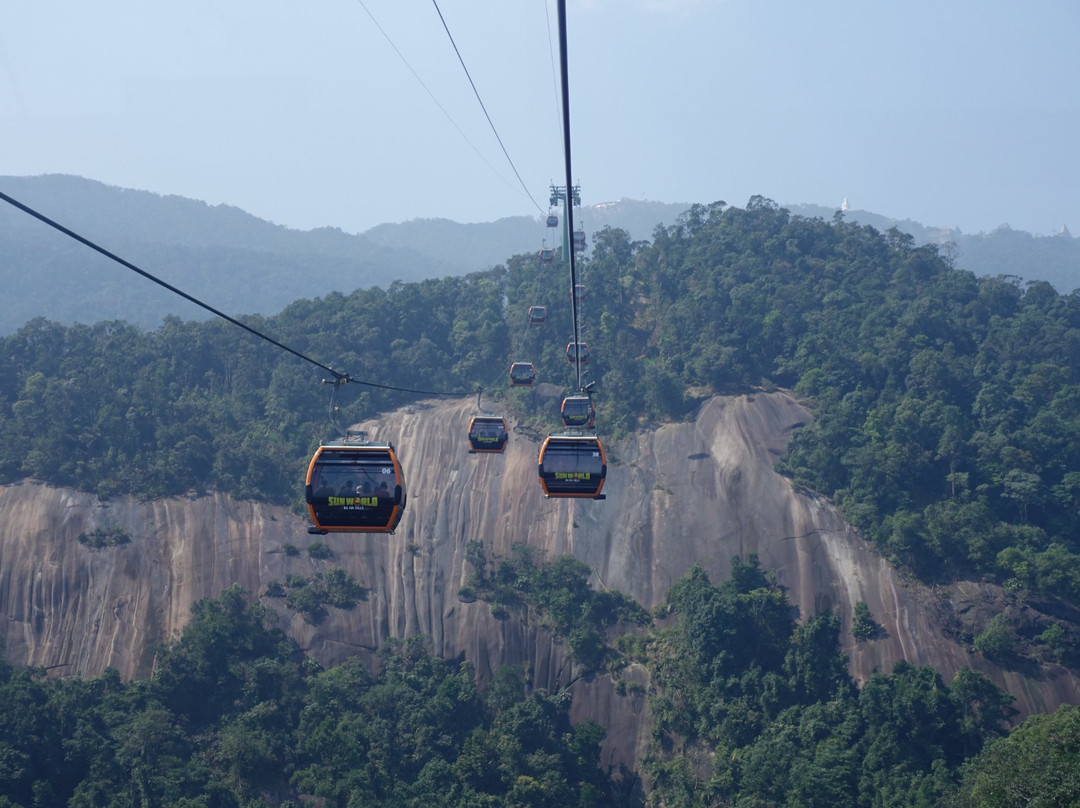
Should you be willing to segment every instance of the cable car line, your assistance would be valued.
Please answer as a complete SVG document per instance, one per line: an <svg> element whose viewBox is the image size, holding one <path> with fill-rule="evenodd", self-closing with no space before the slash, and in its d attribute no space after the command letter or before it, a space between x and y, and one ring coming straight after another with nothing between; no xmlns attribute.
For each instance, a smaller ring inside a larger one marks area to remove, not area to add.
<svg viewBox="0 0 1080 808"><path fill-rule="evenodd" d="M385 390L443 397L455 397L465 395L466 391L434 391L408 388L366 381L352 377L349 373L338 371L236 319L161 279L21 202L0 191L0 199L10 204L67 236L177 295L284 351L330 373L334 384L353 383Z"/></svg>
<svg viewBox="0 0 1080 808"><path fill-rule="evenodd" d="M558 27L560 51L560 71L562 90L562 107L564 159L567 190L572 189L572 173L568 74L566 4L565 0L558 0ZM575 345L580 345L578 320L577 301L574 291L577 286L575 252L571 247L569 251L569 258L571 289L571 299L574 341ZM567 218L567 227L570 233L574 232L573 219L573 204L567 204L565 210ZM581 389L581 362L576 362L577 389Z"/></svg>
<svg viewBox="0 0 1080 808"><path fill-rule="evenodd" d="M543 215L544 211L529 191L512 160L483 102L475 84L470 74L459 49L450 31L439 6L437 0L432 0L434 6L461 65L493 133L522 188L539 212Z"/></svg>
<svg viewBox="0 0 1080 808"><path fill-rule="evenodd" d="M551 35L551 27L548 1L545 0L544 4L545 8L545 18L547 27L549 50L549 54L551 62L553 86L554 90L554 98L556 109L556 121L560 121L559 108L559 89L554 48Z"/></svg>
<svg viewBox="0 0 1080 808"><path fill-rule="evenodd" d="M357 0L388 43L417 81L451 124L480 159L499 179L509 187L516 190L512 182L508 180L492 165L478 148L467 136L405 57L362 0Z"/></svg>

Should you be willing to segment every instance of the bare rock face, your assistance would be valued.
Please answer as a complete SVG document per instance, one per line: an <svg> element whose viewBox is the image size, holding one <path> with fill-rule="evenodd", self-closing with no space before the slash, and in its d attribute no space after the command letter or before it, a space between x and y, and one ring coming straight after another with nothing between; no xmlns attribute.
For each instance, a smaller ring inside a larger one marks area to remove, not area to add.
<svg viewBox="0 0 1080 808"><path fill-rule="evenodd" d="M694 563L704 566L717 584L729 574L731 557L757 553L763 569L772 570L803 618L829 609L841 616L852 673L859 681L901 659L938 668L947 681L964 665L983 671L1015 696L1021 716L1080 701L1080 679L1059 665L1023 671L1000 668L958 641L940 617L948 611L949 591L906 582L850 528L824 498L798 490L772 470L793 428L811 420L808 412L786 393L772 393L709 399L693 421L665 426L608 447L609 467L604 501L544 500L537 479L538 441L516 430L503 455L469 455L466 436L472 401L418 404L364 425L372 438L396 444L408 482L408 507L395 535L333 534L320 538L334 553L324 561L308 557L307 520L283 508L236 501L221 495L142 502L129 497L103 502L90 495L28 483L0 488L0 626L6 657L16 665L44 666L63 674L95 676L111 665L127 678L152 672L154 644L178 636L195 602L236 583L258 596L270 582L340 566L371 591L367 599L314 625L287 610L280 599L262 598L280 613L282 626L305 651L330 666L356 654L369 655L389 638L428 634L436 654L470 659L483 681L502 663L528 663L535 686L553 689L573 684L575 717L595 719L607 728L612 762L632 764L640 757L652 726L643 695L617 696L605 678L574 682L564 648L528 619L497 620L483 602L464 602L458 595L470 572L465 556L468 541L484 541L489 557L508 555L514 542L541 549L549 557L571 553L595 570L595 586L621 590L651 608ZM849 632L854 604L861 599L884 630L879 638L856 644ZM114 529L131 537L131 543L94 550L77 540L81 533ZM993 588L965 581L965 598L973 587Z"/></svg>

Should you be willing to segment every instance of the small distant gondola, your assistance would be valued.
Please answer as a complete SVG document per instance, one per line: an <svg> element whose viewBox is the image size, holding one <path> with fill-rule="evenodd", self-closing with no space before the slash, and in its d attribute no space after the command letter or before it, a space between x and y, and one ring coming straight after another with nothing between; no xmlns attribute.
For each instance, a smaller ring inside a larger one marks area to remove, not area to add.
<svg viewBox="0 0 1080 808"><path fill-rule="evenodd" d="M593 426L595 419L595 410L590 396L584 395L572 395L564 398L561 407L561 416L563 424L568 427L583 428L589 428Z"/></svg>
<svg viewBox="0 0 1080 808"><path fill-rule="evenodd" d="M559 220L557 215L553 214L549 214L546 218L546 226L550 228L554 228L558 227Z"/></svg>
<svg viewBox="0 0 1080 808"><path fill-rule="evenodd" d="M575 299L579 302L585 300L588 296L588 287L581 284L576 284L573 291Z"/></svg>
<svg viewBox="0 0 1080 808"><path fill-rule="evenodd" d="M544 306L531 306L528 310L528 323L531 325L541 325L545 323L547 318L547 308Z"/></svg>
<svg viewBox="0 0 1080 808"><path fill-rule="evenodd" d="M575 230L572 235L572 241L574 249L578 250L582 250L586 248L586 233L582 230Z"/></svg>
<svg viewBox="0 0 1080 808"><path fill-rule="evenodd" d="M539 259L541 264L548 265L553 263L555 258L555 252L553 249L543 248L538 253Z"/></svg>
<svg viewBox="0 0 1080 808"><path fill-rule="evenodd" d="M481 415L473 417L470 423L468 434L470 445L470 453L501 453L505 450L508 440L507 426L504 418L497 416L485 416Z"/></svg>
<svg viewBox="0 0 1080 808"><path fill-rule="evenodd" d="M568 361L572 364L576 363L585 364L589 363L589 347L587 343L576 343L571 341L567 346L566 353Z"/></svg>
<svg viewBox="0 0 1080 808"><path fill-rule="evenodd" d="M516 362L511 365L510 376L511 384L515 386L530 386L535 382L536 376L536 371L535 367L532 363L524 362Z"/></svg>
<svg viewBox="0 0 1080 808"><path fill-rule="evenodd" d="M403 470L391 443L360 443L347 440L324 443L317 449L308 467L305 488L305 497L314 527L308 530L315 533L348 532L392 533L402 517L406 502L406 488Z"/></svg>
<svg viewBox="0 0 1080 808"><path fill-rule="evenodd" d="M604 499L601 493L606 475L606 454L598 436L550 435L544 441L541 447L538 460L539 479L545 496L555 498L581 498Z"/></svg>

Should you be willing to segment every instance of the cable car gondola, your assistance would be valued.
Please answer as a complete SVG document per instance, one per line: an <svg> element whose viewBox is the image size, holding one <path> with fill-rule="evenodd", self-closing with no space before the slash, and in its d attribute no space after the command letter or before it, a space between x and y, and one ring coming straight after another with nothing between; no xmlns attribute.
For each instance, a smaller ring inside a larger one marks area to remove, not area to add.
<svg viewBox="0 0 1080 808"><path fill-rule="evenodd" d="M566 353L568 361L572 364L576 363L585 364L589 363L589 347L587 343L576 343L571 341L567 346Z"/></svg>
<svg viewBox="0 0 1080 808"><path fill-rule="evenodd" d="M468 434L471 447L469 453L501 453L505 450L508 440L508 435L506 423L502 417L481 415L473 417L470 423Z"/></svg>
<svg viewBox="0 0 1080 808"><path fill-rule="evenodd" d="M561 417L564 425L568 427L589 428L593 426L595 418L595 410L590 396L584 395L572 395L564 398L561 407Z"/></svg>
<svg viewBox="0 0 1080 808"><path fill-rule="evenodd" d="M546 226L550 228L554 228L558 227L559 220L557 215L553 214L549 214L546 218Z"/></svg>
<svg viewBox="0 0 1080 808"><path fill-rule="evenodd" d="M530 386L534 383L536 376L535 366L531 363L525 362L516 362L511 365L510 376L511 384L515 386Z"/></svg>
<svg viewBox="0 0 1080 808"><path fill-rule="evenodd" d="M581 498L604 499L601 493L606 475L606 455L598 436L550 435L544 441L541 447L538 460L538 469L541 486L547 498Z"/></svg>
<svg viewBox="0 0 1080 808"><path fill-rule="evenodd" d="M547 308L544 306L531 306L528 310L528 323L531 325L541 325L545 323L547 318Z"/></svg>
<svg viewBox="0 0 1080 808"><path fill-rule="evenodd" d="M586 233L582 230L575 230L572 235L572 243L575 250L584 250L586 247Z"/></svg>
<svg viewBox="0 0 1080 808"><path fill-rule="evenodd" d="M305 488L305 497L314 526L309 532L324 534L330 532L358 532L393 533L401 518L406 504L406 488L403 470L391 443L362 443L346 440L324 443L317 449L308 467Z"/></svg>
<svg viewBox="0 0 1080 808"><path fill-rule="evenodd" d="M555 251L552 249L544 248L539 251L538 254L541 264L548 265L553 263L555 258Z"/></svg>

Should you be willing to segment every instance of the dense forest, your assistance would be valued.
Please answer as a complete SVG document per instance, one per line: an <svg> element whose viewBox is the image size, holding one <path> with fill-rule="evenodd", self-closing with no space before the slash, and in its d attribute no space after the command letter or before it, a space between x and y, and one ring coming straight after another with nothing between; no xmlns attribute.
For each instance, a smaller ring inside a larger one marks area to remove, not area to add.
<svg viewBox="0 0 1080 808"><path fill-rule="evenodd" d="M1012 796L1043 788L1034 762L1046 756L1062 775L1056 794L1067 801L1078 794L1073 762L1080 739L1075 708L1032 719L1001 740L1010 697L967 668L946 685L934 670L902 664L856 688L838 648L839 620L826 613L797 626L786 599L753 560L734 561L731 578L715 587L697 567L678 583L654 619L624 599L607 599L587 587L588 569L571 557L542 561L523 551L494 564L474 548L475 584L511 620L532 611L587 664L598 662L629 690L640 687L628 669L644 666L651 680L649 702L659 722L641 775L601 765L602 728L590 723L570 725L570 690L551 693L530 688L528 669L507 666L481 689L468 662L435 659L421 636L386 646L373 673L354 660L326 670L299 653L237 586L198 604L181 638L160 649L152 677L125 683L111 670L94 680L60 679L0 662L0 805L114 808L160 805L212 808L238 806L535 806L687 806L854 806L1021 805ZM1015 763L1017 776L1003 785L1001 764Z"/></svg>

